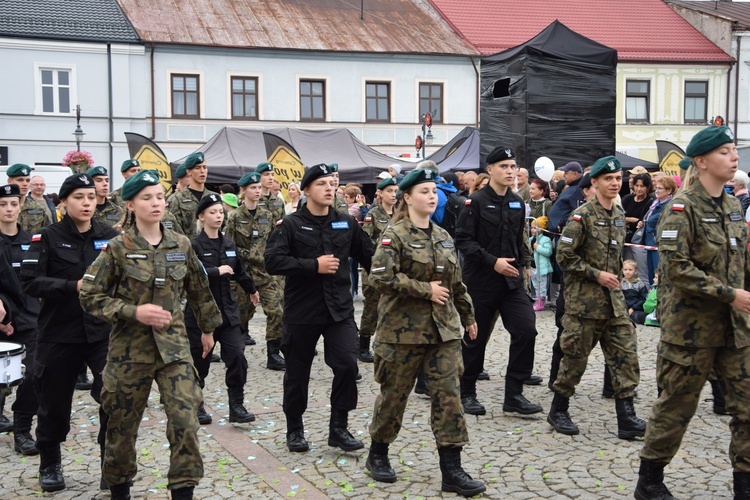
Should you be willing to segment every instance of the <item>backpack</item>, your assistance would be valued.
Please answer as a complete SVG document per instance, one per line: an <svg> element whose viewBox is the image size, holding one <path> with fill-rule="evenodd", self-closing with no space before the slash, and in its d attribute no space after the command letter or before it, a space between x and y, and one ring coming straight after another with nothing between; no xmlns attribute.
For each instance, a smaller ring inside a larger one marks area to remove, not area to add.
<svg viewBox="0 0 750 500"><path fill-rule="evenodd" d="M467 198L457 194L458 193L446 193L447 197L444 213L442 221L438 225L448 231L451 236L455 239L456 226L461 210L464 208Z"/></svg>

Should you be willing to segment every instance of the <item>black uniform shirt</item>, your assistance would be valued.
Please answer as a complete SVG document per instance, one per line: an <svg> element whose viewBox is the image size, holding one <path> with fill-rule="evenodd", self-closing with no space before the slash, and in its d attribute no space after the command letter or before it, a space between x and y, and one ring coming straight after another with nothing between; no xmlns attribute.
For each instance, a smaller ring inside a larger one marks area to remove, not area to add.
<svg viewBox="0 0 750 500"><path fill-rule="evenodd" d="M278 222L276 229L272 232L264 254L266 271L273 275L285 275L284 322L291 324L325 324L331 321L337 322L352 317L354 310L351 288L349 257L356 259L365 269L369 270L374 249L369 237L354 218L329 207L328 215L321 217L313 216L306 205ZM340 260L337 272L331 275L318 275L317 257L332 254Z"/></svg>
<svg viewBox="0 0 750 500"><path fill-rule="evenodd" d="M19 232L13 237L0 233L0 237L6 242L6 249L10 251L9 257L14 273L16 277L15 282L20 292L21 288L20 277L21 264L30 247L31 241L31 235L17 224ZM23 305L18 311L18 315L13 323L15 332L36 331L40 305L39 300L26 294L23 294Z"/></svg>

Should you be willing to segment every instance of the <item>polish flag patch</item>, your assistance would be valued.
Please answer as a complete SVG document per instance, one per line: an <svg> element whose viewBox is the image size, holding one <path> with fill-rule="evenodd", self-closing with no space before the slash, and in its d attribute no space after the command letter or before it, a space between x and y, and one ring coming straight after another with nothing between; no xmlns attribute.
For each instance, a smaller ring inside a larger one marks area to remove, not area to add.
<svg viewBox="0 0 750 500"><path fill-rule="evenodd" d="M465 202L465 206L467 206L471 205L472 201L471 199L467 199Z"/></svg>
<svg viewBox="0 0 750 500"><path fill-rule="evenodd" d="M41 241L42 237L42 235L40 234L36 234L32 236L32 242L36 242Z"/></svg>
<svg viewBox="0 0 750 500"><path fill-rule="evenodd" d="M574 214L572 217L573 220L576 221L580 221L582 217L580 214Z"/></svg>
<svg viewBox="0 0 750 500"><path fill-rule="evenodd" d="M389 246L391 243L393 241L389 238L383 238L381 242L382 245L385 246Z"/></svg>
<svg viewBox="0 0 750 500"><path fill-rule="evenodd" d="M275 224L275 226L280 226L282 223L282 219L279 219Z"/></svg>
<svg viewBox="0 0 750 500"><path fill-rule="evenodd" d="M684 211L684 204L673 204L672 207L672 211L676 211L680 212Z"/></svg>
<svg viewBox="0 0 750 500"><path fill-rule="evenodd" d="M367 216L365 219L365 222L370 222L372 221L372 217L371 216Z"/></svg>

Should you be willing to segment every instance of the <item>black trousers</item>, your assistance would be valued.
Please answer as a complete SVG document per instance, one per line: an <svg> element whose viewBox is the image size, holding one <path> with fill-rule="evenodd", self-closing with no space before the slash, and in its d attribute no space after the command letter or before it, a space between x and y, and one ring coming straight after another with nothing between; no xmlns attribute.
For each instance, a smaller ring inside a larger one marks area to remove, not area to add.
<svg viewBox="0 0 750 500"><path fill-rule="evenodd" d="M353 317L342 321L319 325L293 324L284 324L281 346L285 359L283 410L287 416L301 417L307 409L309 379L317 342L322 335L324 339L324 350L325 362L333 371L331 398L332 409L349 411L356 408L358 396L356 382L356 376L358 372L357 360L358 338L356 324Z"/></svg>
<svg viewBox="0 0 750 500"><path fill-rule="evenodd" d="M26 370L22 383L16 387L16 399L12 406L13 413L37 414L38 403L32 379L34 374L36 353L37 337L37 330L27 330L22 332L15 332L11 337L0 333L0 341L5 342L9 342L25 346L25 356L23 360Z"/></svg>
<svg viewBox="0 0 750 500"><path fill-rule="evenodd" d="M231 327L226 322L213 332L214 342L221 344L220 356L226 368L225 383L228 388L243 388L247 380L248 363L244 353L245 346L240 326ZM202 389L209 370L212 351L203 359L202 355L203 349L201 341L202 332L198 329L188 328L188 334L192 358L199 375L199 381Z"/></svg>
<svg viewBox="0 0 750 500"><path fill-rule="evenodd" d="M461 396L475 396L477 378L483 367L486 349L496 317L498 312L505 328L509 333L511 339L506 377L521 381L528 379L533 370L535 342L537 331L535 325L536 320L532 300L523 288L511 289L504 285L493 291L468 290L474 304L478 332L476 340L472 340L465 333L462 348L464 367L464 373L461 379Z"/></svg>
<svg viewBox="0 0 750 500"><path fill-rule="evenodd" d="M108 339L86 344L75 344L51 342L41 342L37 345L36 366L33 379L39 403L37 414L38 418L36 433L38 446L54 445L65 441L70 429L71 407L77 377L81 367L85 363L91 369L94 379L91 395L97 402L101 404L102 372L106 363ZM98 439L99 444L103 446L106 433L107 417L100 407L99 412L101 424Z"/></svg>

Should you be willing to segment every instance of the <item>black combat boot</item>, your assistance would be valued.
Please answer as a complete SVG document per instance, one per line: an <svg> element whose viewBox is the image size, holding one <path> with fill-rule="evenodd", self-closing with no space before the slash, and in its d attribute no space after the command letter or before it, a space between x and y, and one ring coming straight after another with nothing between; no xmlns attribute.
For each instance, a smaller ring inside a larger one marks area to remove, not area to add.
<svg viewBox="0 0 750 500"><path fill-rule="evenodd" d="M210 362L213 363L217 363L222 361L220 355L216 353L212 353L211 355Z"/></svg>
<svg viewBox="0 0 750 500"><path fill-rule="evenodd" d="M429 390L427 380L425 375L421 367L417 375L417 378L414 390L415 393L421 395L429 395Z"/></svg>
<svg viewBox="0 0 750 500"><path fill-rule="evenodd" d="M636 416L636 414L633 403L633 397L615 399L618 427L618 437L621 439L632 439L644 436L646 431L646 422Z"/></svg>
<svg viewBox="0 0 750 500"><path fill-rule="evenodd" d="M280 355L280 349L281 339L276 339L274 340L269 340L267 343L267 369L271 370L280 371L285 370L285 362L284 358Z"/></svg>
<svg viewBox="0 0 750 500"><path fill-rule="evenodd" d="M212 423L212 418L207 412L202 401L196 413L200 425L207 425Z"/></svg>
<svg viewBox="0 0 750 500"><path fill-rule="evenodd" d="M561 394L555 392L552 404L547 419L548 423L554 427L557 432L568 435L575 435L579 434L579 429L576 424L572 422L568 412L569 406L569 399Z"/></svg>
<svg viewBox="0 0 750 500"><path fill-rule="evenodd" d="M727 415L726 405L724 392L722 384L719 380L709 381L712 389L713 401L713 413L721 415Z"/></svg>
<svg viewBox="0 0 750 500"><path fill-rule="evenodd" d="M88 377L88 370L86 365L84 364L79 372L76 383L75 388L77 390L91 390L93 383Z"/></svg>
<svg viewBox="0 0 750 500"><path fill-rule="evenodd" d="M14 448L16 452L29 456L39 454L36 444L30 433L32 422L33 414L30 413L14 412L13 432L14 434Z"/></svg>
<svg viewBox="0 0 750 500"><path fill-rule="evenodd" d="M671 494L663 482L663 473L666 463L662 463L649 460L641 459L639 473L639 477L634 496L638 500L677 500Z"/></svg>
<svg viewBox="0 0 750 500"><path fill-rule="evenodd" d="M190 487L185 487L177 489L171 490L172 500L192 500L193 498L194 486L188 486Z"/></svg>
<svg viewBox="0 0 750 500"><path fill-rule="evenodd" d="M610 374L609 369L605 364L604 371L603 382L602 397L607 399L611 399L615 397L615 392L612 383L611 375Z"/></svg>
<svg viewBox="0 0 750 500"><path fill-rule="evenodd" d="M363 442L354 438L348 430L348 411L336 409L332 408L329 426L329 431L328 446L337 447L345 451L354 451L364 448Z"/></svg>
<svg viewBox="0 0 750 500"><path fill-rule="evenodd" d="M397 478L395 472L392 468L389 461L388 454L389 444L378 442L373 440L370 448L366 462L366 468L370 471L370 475L375 481L390 483L396 482Z"/></svg>
<svg viewBox="0 0 750 500"><path fill-rule="evenodd" d="M358 359L363 362L370 363L374 363L374 357L370 349L370 337L359 335L359 342Z"/></svg>
<svg viewBox="0 0 750 500"><path fill-rule="evenodd" d="M309 450L309 446L308 443L304 437L304 426L302 417L293 417L288 415L286 416L287 422L287 432L286 436L288 449L292 452L305 452Z"/></svg>
<svg viewBox="0 0 750 500"><path fill-rule="evenodd" d="M484 370L482 370L478 375L477 380L480 381L486 381L490 380L490 376L489 373Z"/></svg>
<svg viewBox="0 0 750 500"><path fill-rule="evenodd" d="M109 489L111 493L111 500L131 500L130 491L130 484L131 483L127 482L116 485L110 486Z"/></svg>
<svg viewBox="0 0 750 500"><path fill-rule="evenodd" d="M243 330L242 333L243 341L245 345L249 346L256 345L256 341L251 337L248 330Z"/></svg>
<svg viewBox="0 0 750 500"><path fill-rule="evenodd" d="M39 478L41 489L45 492L53 492L62 490L66 487L64 477L62 473L61 456L61 449L59 443L49 444L45 446L39 446L40 458L40 467Z"/></svg>
<svg viewBox="0 0 750 500"><path fill-rule="evenodd" d="M750 499L750 473L743 472L739 472L735 471L733 474L733 478L734 500L745 500Z"/></svg>
<svg viewBox="0 0 750 500"><path fill-rule="evenodd" d="M0 432L9 432L13 431L14 427L14 423L3 414L6 396L0 391Z"/></svg>
<svg viewBox="0 0 750 500"><path fill-rule="evenodd" d="M244 400L243 388L228 388L229 406L229 422L246 423L255 421L255 415L247 411L243 404Z"/></svg>
<svg viewBox="0 0 750 500"><path fill-rule="evenodd" d="M442 481L441 490L447 492L454 492L465 497L470 497L481 493L485 491L486 487L481 481L475 480L462 469L461 462L461 447L439 447L438 449L440 460L440 468L442 475Z"/></svg>
<svg viewBox="0 0 750 500"><path fill-rule="evenodd" d="M510 377L506 377L505 386L505 393L503 407L503 412L516 412L525 415L540 413L544 410L541 405L531 403L522 395L523 383Z"/></svg>
<svg viewBox="0 0 750 500"><path fill-rule="evenodd" d="M543 379L541 376L535 375L532 374L529 378L523 381L523 385L535 386L540 385L543 383Z"/></svg>
<svg viewBox="0 0 750 500"><path fill-rule="evenodd" d="M486 411L485 407L477 400L476 395L462 395L461 398L462 407L465 414L476 415L485 415Z"/></svg>

